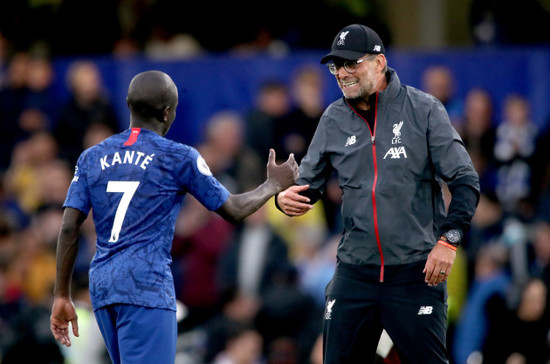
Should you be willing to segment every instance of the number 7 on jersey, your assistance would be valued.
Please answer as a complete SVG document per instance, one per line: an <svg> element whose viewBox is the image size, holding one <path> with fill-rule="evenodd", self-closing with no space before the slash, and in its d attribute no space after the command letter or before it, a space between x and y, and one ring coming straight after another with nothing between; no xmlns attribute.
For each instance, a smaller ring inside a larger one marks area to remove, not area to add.
<svg viewBox="0 0 550 364"><path fill-rule="evenodd" d="M123 222L128 209L129 204L135 193L140 183L139 181L109 181L107 184L106 192L123 193L123 194L116 211L110 238L109 242L116 242L118 241Z"/></svg>

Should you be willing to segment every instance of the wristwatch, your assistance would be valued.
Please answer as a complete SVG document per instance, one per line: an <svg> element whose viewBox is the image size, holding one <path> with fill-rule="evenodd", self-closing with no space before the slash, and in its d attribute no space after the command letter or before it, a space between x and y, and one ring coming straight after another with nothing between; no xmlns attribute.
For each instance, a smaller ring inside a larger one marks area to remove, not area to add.
<svg viewBox="0 0 550 364"><path fill-rule="evenodd" d="M453 245L458 246L461 240L461 234L459 230L455 229L451 229L441 235L446 238L447 242Z"/></svg>

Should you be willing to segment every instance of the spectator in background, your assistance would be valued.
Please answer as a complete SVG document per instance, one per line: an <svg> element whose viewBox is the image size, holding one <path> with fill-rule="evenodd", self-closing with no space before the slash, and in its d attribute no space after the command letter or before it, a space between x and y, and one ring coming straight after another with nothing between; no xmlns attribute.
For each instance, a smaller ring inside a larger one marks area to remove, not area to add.
<svg viewBox="0 0 550 364"><path fill-rule="evenodd" d="M539 133L536 144L536 148L532 159L533 163L532 176L532 182L531 186L534 196L538 196L537 215L538 218L550 221L550 158L547 157L550 155L550 118L549 118Z"/></svg>
<svg viewBox="0 0 550 364"><path fill-rule="evenodd" d="M542 279L546 286L550 288L550 222L542 220L538 220L534 225L532 242L531 247L533 251L530 266L530 271L533 276ZM548 307L547 312L550 316L550 307ZM550 295L546 298L550 300Z"/></svg>
<svg viewBox="0 0 550 364"><path fill-rule="evenodd" d="M272 226L268 223L266 215L266 207L264 206L244 220L243 224L237 227L236 231L227 248L221 255L218 267L218 277L222 292L234 286L239 292L256 297L260 296L275 285L279 275L285 274L289 265L287 242L275 232Z"/></svg>
<svg viewBox="0 0 550 364"><path fill-rule="evenodd" d="M144 54L149 58L155 60L178 60L187 59L200 56L204 51L201 45L195 37L186 33L173 34L166 27L156 24L152 26L149 38L146 42L144 48Z"/></svg>
<svg viewBox="0 0 550 364"><path fill-rule="evenodd" d="M55 229L60 226L61 207L43 209L33 214L32 224L28 227L13 234L14 240L13 250L5 248L6 241L0 241L0 261L9 262L6 267L6 289L0 298L0 320L7 318L8 327L2 327L1 341L5 340L2 354L2 363L64 363L64 359L61 351L51 335L47 333L49 317L49 309L52 299L52 290L55 279L55 244L56 234Z"/></svg>
<svg viewBox="0 0 550 364"><path fill-rule="evenodd" d="M250 146L260 156L265 155L269 150L269 146L276 145L277 141L274 133L277 126L281 121L281 118L285 116L290 110L290 101L287 87L283 83L276 81L266 81L260 87L260 89L255 99L255 105L247 114L245 119L247 132L246 144Z"/></svg>
<svg viewBox="0 0 550 364"><path fill-rule="evenodd" d="M476 170L480 176L480 185L482 193L488 192L494 192L495 184L494 177L494 159L493 148L496 138L496 130L494 125L493 104L491 96L487 91L480 88L474 88L468 92L465 101L463 118L458 125L457 129L464 143Z"/></svg>
<svg viewBox="0 0 550 364"><path fill-rule="evenodd" d="M18 119L18 123L17 127L19 131L19 140L23 140L27 139L36 133L45 132L50 133L51 128L50 127L51 123L46 114L38 109L32 108L25 108L20 114Z"/></svg>
<svg viewBox="0 0 550 364"><path fill-rule="evenodd" d="M505 267L508 261L507 251L505 247L498 243L484 245L480 250L476 258L474 280L470 287L466 303L456 327L453 346L454 350L453 356L456 364L466 364L481 352L491 324L491 319L500 319L499 315L505 312L507 301L507 290L510 284L510 277Z"/></svg>
<svg viewBox="0 0 550 364"><path fill-rule="evenodd" d="M496 193L505 210L510 213L518 214L524 217L531 217L534 213L533 198L531 188L532 158L535 151L538 129L530 117L530 107L526 98L513 94L507 97L504 106L504 119L498 126L496 130L496 138L494 146L494 156L498 163Z"/></svg>
<svg viewBox="0 0 550 364"><path fill-rule="evenodd" d="M10 216L6 212L6 210L1 210L0 215L0 333L0 357L2 357L4 352L13 342L17 334L14 325L17 314L29 305L24 295L23 284L23 273L24 267L21 260L21 247L18 227Z"/></svg>
<svg viewBox="0 0 550 364"><path fill-rule="evenodd" d="M46 121L46 130L52 131L58 117L59 105L52 88L55 76L51 60L45 57L39 57L35 56L30 59L28 66L27 81L28 93L25 104L25 108L41 113Z"/></svg>
<svg viewBox="0 0 550 364"><path fill-rule="evenodd" d="M75 61L68 70L67 79L70 94L70 98L60 111L60 116L55 131L56 138L60 146L61 156L68 161L71 165L75 165L78 157L84 149L83 143L86 131L91 125L98 123L106 125L114 132L119 132L118 121L113 107L103 87L100 71L96 64L90 61Z"/></svg>
<svg viewBox="0 0 550 364"><path fill-rule="evenodd" d="M524 286L518 304L510 309L503 307L497 308L493 306L486 311L489 324L487 336L484 343L482 352L483 358L483 363L547 364L550 357L550 344L547 339L550 332L550 325L545 312L547 297L547 287L542 280L534 278L528 281Z"/></svg>
<svg viewBox="0 0 550 364"><path fill-rule="evenodd" d="M299 275L299 287L306 293L312 296L318 309L323 309L325 304L325 290L327 285L331 279L336 265L336 252L339 239L339 235L337 234L328 238L324 231L310 226L305 225L298 229L298 236L296 242L296 253L293 260Z"/></svg>
<svg viewBox="0 0 550 364"><path fill-rule="evenodd" d="M452 124L456 127L456 125L459 121L462 114L463 106L462 101L458 99L455 93L455 82L453 74L450 68L444 65L436 65L427 68L423 74L422 82L424 91L437 98L443 105L447 111Z"/></svg>
<svg viewBox="0 0 550 364"><path fill-rule="evenodd" d="M275 135L281 146L277 149L287 153L294 153L297 163L306 154L307 150L325 106L323 98L324 86L323 77L320 69L316 66L306 65L299 69L292 78L291 95L293 105L289 113L281 122L276 124Z"/></svg>
<svg viewBox="0 0 550 364"><path fill-rule="evenodd" d="M113 131L108 125L100 123L95 123L91 125L86 131L84 136L83 143L84 148L86 149L99 143L104 140L113 135Z"/></svg>
<svg viewBox="0 0 550 364"><path fill-rule="evenodd" d="M253 328L245 326L236 326L232 328L223 351L219 353L212 363L213 364L262 364L262 348L263 340L261 335Z"/></svg>
<svg viewBox="0 0 550 364"><path fill-rule="evenodd" d="M53 136L46 132L34 133L29 139L20 142L15 146L12 157L12 161L6 173L6 188L7 192L15 197L19 205L25 213L29 216L37 211L39 207L46 203L45 198L49 197L41 193L41 191L45 182L40 179L41 173L46 172L50 163L56 160L58 153L58 146Z"/></svg>
<svg viewBox="0 0 550 364"><path fill-rule="evenodd" d="M499 201L495 194L481 194L479 203L475 214L472 219L471 228L465 236L465 249L468 267L468 281L470 282L474 276L476 260L479 250L484 246L498 241L504 229L505 214Z"/></svg>
<svg viewBox="0 0 550 364"><path fill-rule="evenodd" d="M529 44L545 43L550 41L550 37L547 31L547 25L550 21L550 14L540 1L534 0L524 0L520 8L514 0L475 0L471 2L469 20L473 38L475 43L480 45Z"/></svg>
<svg viewBox="0 0 550 364"><path fill-rule="evenodd" d="M180 326L181 330L189 330L203 324L213 316L218 308L217 303L220 298L220 288L216 279L216 275L222 252L226 250L235 227L220 217L219 215L209 211L199 203L199 201L191 196L187 196L183 207L177 218L174 238L172 246L172 255L173 259L172 268L175 284L176 297L188 308L189 313Z"/></svg>
<svg viewBox="0 0 550 364"><path fill-rule="evenodd" d="M228 341L234 332L235 328L254 328L255 319L260 306L260 302L256 296L250 295L239 291L235 287L224 290L220 296L218 312L200 328L206 335L206 346L202 362L206 363L210 363L223 351Z"/></svg>
<svg viewBox="0 0 550 364"><path fill-rule="evenodd" d="M285 274L279 274L276 284L266 291L263 297L262 304L257 316L256 322L258 330L264 338L264 346L267 358L282 350L288 355L287 348L294 345L297 349L292 351L293 355L292 359L301 362L307 360L316 337L321 329L321 320L319 320L322 310L316 309L315 301L311 295L303 291L299 285L299 276L295 266L289 265Z"/></svg>
<svg viewBox="0 0 550 364"><path fill-rule="evenodd" d="M260 158L254 151L245 144L245 123L241 114L230 110L225 110L214 114L206 123L205 137L205 141L197 147L209 166L214 176L231 191L237 193L246 192L263 181L265 177L265 167ZM286 153L282 149L280 153Z"/></svg>
<svg viewBox="0 0 550 364"><path fill-rule="evenodd" d="M9 59L5 82L1 85L0 94L0 170L6 170L11 161L11 154L14 147L18 140L21 139L21 132L18 126L18 119L25 106L26 98L28 94L27 82L27 73L29 68L30 56L24 52L18 52Z"/></svg>
<svg viewBox="0 0 550 364"><path fill-rule="evenodd" d="M63 211L60 205L56 207L45 207L36 213L30 226L21 233L20 238L20 242L22 249L21 253L25 263L25 268L23 282L23 288L26 296L32 305L43 304L45 308L50 306L55 278L56 267L55 258L55 248L57 236L61 225Z"/></svg>
<svg viewBox="0 0 550 364"><path fill-rule="evenodd" d="M6 170L11 162L12 153L17 143L30 137L35 133L44 132L50 132L56 120L56 102L51 90L53 79L53 70L50 61L45 58L32 56L26 52L15 53L10 60L5 83L0 86L0 170Z"/></svg>

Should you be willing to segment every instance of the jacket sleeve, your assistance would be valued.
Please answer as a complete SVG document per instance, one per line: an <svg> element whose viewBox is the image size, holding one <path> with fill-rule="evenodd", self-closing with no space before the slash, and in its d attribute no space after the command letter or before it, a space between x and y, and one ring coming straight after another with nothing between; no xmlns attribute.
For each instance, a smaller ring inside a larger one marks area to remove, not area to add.
<svg viewBox="0 0 550 364"><path fill-rule="evenodd" d="M302 194L310 198L312 204L319 200L325 190L326 184L332 172L332 165L329 157L326 152L327 138L327 116L323 115L321 118L308 149L307 153L302 160L300 166L300 177L295 183L299 185L309 185L309 189Z"/></svg>
<svg viewBox="0 0 550 364"><path fill-rule="evenodd" d="M442 225L440 233L453 229L458 229L463 233L469 228L471 220L476 210L480 194L479 177L473 166L471 159L457 131L452 127L447 113L441 103L436 100L430 110L428 120L428 144L431 161L436 175L448 185L452 197L446 219Z"/></svg>
<svg viewBox="0 0 550 364"><path fill-rule="evenodd" d="M329 158L325 151L326 141L326 121L324 116L322 116L308 149L307 153L301 161L299 172L300 178L296 181L296 185L309 185L309 189L299 194L306 196L310 199L310 203L313 204L319 200L324 192L326 183L331 175L332 171L332 166ZM275 196L274 202L277 209L283 212L277 202L277 196Z"/></svg>

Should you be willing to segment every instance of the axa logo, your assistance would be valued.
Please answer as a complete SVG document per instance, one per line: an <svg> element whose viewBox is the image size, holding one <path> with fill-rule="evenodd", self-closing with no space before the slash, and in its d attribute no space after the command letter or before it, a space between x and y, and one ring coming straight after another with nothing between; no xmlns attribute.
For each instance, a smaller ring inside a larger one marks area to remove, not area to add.
<svg viewBox="0 0 550 364"><path fill-rule="evenodd" d="M325 314L325 320L330 320L331 318L332 310L335 303L336 299L331 299L333 300L327 300Z"/></svg>
<svg viewBox="0 0 550 364"><path fill-rule="evenodd" d="M345 146L345 147L355 144L357 140L356 141L356 136L354 135L350 136L349 136L346 141Z"/></svg>
<svg viewBox="0 0 550 364"><path fill-rule="evenodd" d="M383 160L384 159L386 159L389 155L391 158L392 159L400 159L402 155L405 159L407 158L407 154L404 146L399 146L401 147L393 147L388 150L384 156Z"/></svg>
<svg viewBox="0 0 550 364"><path fill-rule="evenodd" d="M417 315L428 315L432 314L433 310L433 307L431 306L420 306L420 308Z"/></svg>
<svg viewBox="0 0 550 364"><path fill-rule="evenodd" d="M403 125L403 121L398 122L400 123L393 124L393 132L394 136L392 139L392 144L397 144L401 143L401 129Z"/></svg>
<svg viewBox="0 0 550 364"><path fill-rule="evenodd" d="M341 32L339 36L339 41L338 39L337 45L340 46L345 45L345 39L349 31L343 31L345 32Z"/></svg>

